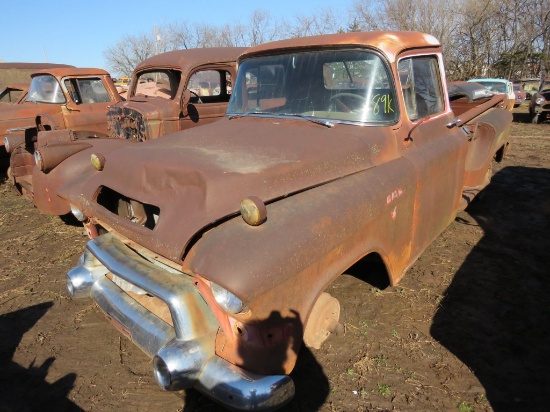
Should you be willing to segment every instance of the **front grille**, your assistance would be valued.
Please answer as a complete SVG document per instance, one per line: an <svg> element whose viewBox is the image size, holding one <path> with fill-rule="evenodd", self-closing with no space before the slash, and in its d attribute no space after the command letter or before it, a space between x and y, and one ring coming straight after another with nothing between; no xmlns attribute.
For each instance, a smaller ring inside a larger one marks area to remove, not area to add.
<svg viewBox="0 0 550 412"><path fill-rule="evenodd" d="M147 140L147 127L143 114L133 109L123 106L115 106L117 105L109 107L107 114L110 137L115 138L143 141Z"/></svg>
<svg viewBox="0 0 550 412"><path fill-rule="evenodd" d="M105 186L102 186L99 191L96 199L97 203L105 208L114 214L127 219L148 229L154 229L158 221L160 213L159 207L134 200L127 197Z"/></svg>

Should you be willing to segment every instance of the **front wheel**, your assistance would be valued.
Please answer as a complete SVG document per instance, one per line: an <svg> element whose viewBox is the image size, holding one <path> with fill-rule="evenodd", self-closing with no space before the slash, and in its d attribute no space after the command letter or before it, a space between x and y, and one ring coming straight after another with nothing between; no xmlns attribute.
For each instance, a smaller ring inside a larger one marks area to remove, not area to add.
<svg viewBox="0 0 550 412"><path fill-rule="evenodd" d="M535 124L539 124L541 122L540 115L538 114L534 114L531 119L531 123Z"/></svg>

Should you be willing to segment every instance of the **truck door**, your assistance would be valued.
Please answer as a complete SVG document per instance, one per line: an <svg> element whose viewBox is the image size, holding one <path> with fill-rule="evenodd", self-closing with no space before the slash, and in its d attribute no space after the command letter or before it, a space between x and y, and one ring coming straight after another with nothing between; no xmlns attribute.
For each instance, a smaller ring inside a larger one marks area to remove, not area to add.
<svg viewBox="0 0 550 412"><path fill-rule="evenodd" d="M413 165L417 181L417 190L415 200L413 232L413 244L415 249L411 254L416 256L438 235L443 231L455 216L462 191L465 159L467 152L467 141L462 134L445 126L452 118L452 114L446 102L441 79L443 79L441 57L437 54L406 57L400 60L398 64L399 74L407 118L410 122L411 128L406 140L407 148L404 155Z"/></svg>
<svg viewBox="0 0 550 412"><path fill-rule="evenodd" d="M181 130L196 126L200 124L202 125L213 122L224 116L227 108L232 89L232 82L235 74L233 68L228 67L196 71L190 76L186 87L190 92L190 100L187 102L183 101L182 105L186 106L183 112L185 113L180 122Z"/></svg>
<svg viewBox="0 0 550 412"><path fill-rule="evenodd" d="M72 101L65 106L64 111L65 122L66 128L78 131L89 131L107 135L107 106L117 103L110 95L100 77L85 77L83 78L68 78L64 80L64 85Z"/></svg>

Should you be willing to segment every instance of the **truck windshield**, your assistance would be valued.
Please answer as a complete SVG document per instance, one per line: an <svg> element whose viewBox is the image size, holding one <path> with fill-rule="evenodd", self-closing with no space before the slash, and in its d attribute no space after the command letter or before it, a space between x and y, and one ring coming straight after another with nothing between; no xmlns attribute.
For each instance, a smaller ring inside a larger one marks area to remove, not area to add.
<svg viewBox="0 0 550 412"><path fill-rule="evenodd" d="M240 65L235 86L227 112L229 116L253 115L274 116L296 116L335 120L344 122L379 123L391 123L397 121L398 113L394 85L387 66L383 60L375 53L363 50L328 50L324 51L314 51L250 58L243 61Z"/></svg>
<svg viewBox="0 0 550 412"><path fill-rule="evenodd" d="M26 101L40 103L47 103L62 104L66 102L66 100L60 85L57 81L56 78L50 75L40 75L32 78Z"/></svg>

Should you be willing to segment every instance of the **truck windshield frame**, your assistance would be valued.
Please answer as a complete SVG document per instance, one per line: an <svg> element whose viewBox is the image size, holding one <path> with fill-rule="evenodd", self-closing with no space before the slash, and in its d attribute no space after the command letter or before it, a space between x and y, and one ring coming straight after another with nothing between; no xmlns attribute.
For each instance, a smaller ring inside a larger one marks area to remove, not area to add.
<svg viewBox="0 0 550 412"><path fill-rule="evenodd" d="M393 77L386 61L377 52L361 49L322 49L247 58L240 63L235 86L227 111L228 116L242 116L295 117L325 119L341 123L380 124L395 124L399 118L399 112Z"/></svg>

